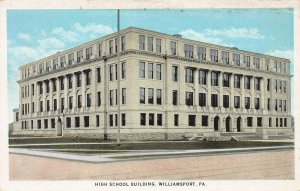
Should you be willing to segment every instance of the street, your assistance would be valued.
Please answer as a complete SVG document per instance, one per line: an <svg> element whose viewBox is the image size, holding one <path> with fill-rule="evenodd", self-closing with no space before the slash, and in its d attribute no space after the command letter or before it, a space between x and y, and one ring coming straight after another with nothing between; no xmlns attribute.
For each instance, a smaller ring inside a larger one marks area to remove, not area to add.
<svg viewBox="0 0 300 191"><path fill-rule="evenodd" d="M250 152L226 154L209 155L202 156L200 155L189 157L153 159L103 163L92 163L42 157L9 153L10 165L10 180L102 180L151 179L179 180L188 179L208 179L212 180L225 179L287 179L294 179L294 150L291 149L287 150Z"/></svg>

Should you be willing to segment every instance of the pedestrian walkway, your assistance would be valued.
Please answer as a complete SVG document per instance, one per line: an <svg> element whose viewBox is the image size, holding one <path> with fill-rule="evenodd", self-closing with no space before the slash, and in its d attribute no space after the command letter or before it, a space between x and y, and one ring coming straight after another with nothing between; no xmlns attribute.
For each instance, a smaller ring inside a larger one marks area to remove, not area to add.
<svg viewBox="0 0 300 191"><path fill-rule="evenodd" d="M63 159L72 160L82 161L95 163L112 162L117 162L129 160L138 160L150 158L154 158L177 157L194 155L202 155L217 154L239 152L246 152L265 151L272 150L293 149L293 146L274 146L272 147L262 147L242 148L220 149L213 149L191 150L132 150L128 151L124 150L124 152L110 153L90 153L86 154L81 152L79 153L73 152L60 152L63 150L55 149L38 149L16 148L10 148L9 151L10 153L27 155L32 155L46 157ZM72 149L68 149L68 151L72 151Z"/></svg>

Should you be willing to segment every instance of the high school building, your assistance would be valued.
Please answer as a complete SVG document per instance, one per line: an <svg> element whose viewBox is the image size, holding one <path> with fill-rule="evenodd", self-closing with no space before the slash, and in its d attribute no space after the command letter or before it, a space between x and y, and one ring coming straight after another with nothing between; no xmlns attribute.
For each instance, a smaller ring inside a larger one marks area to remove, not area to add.
<svg viewBox="0 0 300 191"><path fill-rule="evenodd" d="M252 133L263 130L266 134L287 134L292 132L291 123L291 82L289 72L289 60L272 56L240 50L234 47L227 47L185 39L178 35L170 35L138 28L130 27L120 31L120 45L117 47L117 32L101 38L38 60L20 67L19 92L19 108L14 110L13 134L56 136L92 136L108 138L116 138L118 122L121 130L121 138L137 139L163 139L167 137L174 139L184 136L192 136L216 132L235 132ZM117 65L117 50L120 46L120 66ZM120 87L118 92L118 82Z"/></svg>

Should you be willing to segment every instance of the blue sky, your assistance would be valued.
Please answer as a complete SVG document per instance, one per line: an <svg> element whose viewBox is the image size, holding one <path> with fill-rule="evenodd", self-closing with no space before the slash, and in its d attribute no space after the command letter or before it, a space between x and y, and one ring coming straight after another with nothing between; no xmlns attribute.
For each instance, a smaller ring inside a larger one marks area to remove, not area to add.
<svg viewBox="0 0 300 191"><path fill-rule="evenodd" d="M186 38L227 46L236 47L240 49L283 57L290 59L293 64L293 21L293 9L186 9L154 10L148 9L146 10L121 10L121 30L130 26L143 28L170 34L181 34ZM18 107L18 86L16 82L18 78L18 67L23 64L36 60L45 56L80 44L100 37L116 31L117 10L8 10L7 15L8 61L8 110L8 120L12 122L12 109Z"/></svg>

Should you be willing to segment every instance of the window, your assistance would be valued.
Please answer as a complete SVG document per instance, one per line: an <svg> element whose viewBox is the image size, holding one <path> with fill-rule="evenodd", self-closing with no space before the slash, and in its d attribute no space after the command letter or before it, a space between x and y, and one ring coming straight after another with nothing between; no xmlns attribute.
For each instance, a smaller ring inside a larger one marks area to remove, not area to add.
<svg viewBox="0 0 300 191"><path fill-rule="evenodd" d="M286 108L287 104L286 106L286 100L283 100L283 111L287 111L287 106Z"/></svg>
<svg viewBox="0 0 300 191"><path fill-rule="evenodd" d="M89 85L91 85L91 71L87 71L89 72L86 72L86 83L87 87Z"/></svg>
<svg viewBox="0 0 300 191"><path fill-rule="evenodd" d="M63 113L64 107L64 98L61 98L61 103L60 108Z"/></svg>
<svg viewBox="0 0 300 191"><path fill-rule="evenodd" d="M223 73L223 87L229 87L230 85L229 81L230 75L231 74Z"/></svg>
<svg viewBox="0 0 300 191"><path fill-rule="evenodd" d="M280 127L283 127L283 118L280 118Z"/></svg>
<svg viewBox="0 0 300 191"><path fill-rule="evenodd" d="M186 105L189 106L193 106L193 92L186 92Z"/></svg>
<svg viewBox="0 0 300 191"><path fill-rule="evenodd" d="M286 63L283 63L283 73L285 73L286 75L287 71Z"/></svg>
<svg viewBox="0 0 300 191"><path fill-rule="evenodd" d="M278 127L278 118L276 118L276 127Z"/></svg>
<svg viewBox="0 0 300 191"><path fill-rule="evenodd" d="M43 101L40 101L40 112L43 112ZM22 113L23 114L24 114L23 110Z"/></svg>
<svg viewBox="0 0 300 191"><path fill-rule="evenodd" d="M109 100L110 106L113 106L113 90L110 90L110 94L109 92L110 96L109 94Z"/></svg>
<svg viewBox="0 0 300 191"><path fill-rule="evenodd" d="M177 105L178 104L177 101L177 90L173 90L172 96L173 104L173 105Z"/></svg>
<svg viewBox="0 0 300 191"><path fill-rule="evenodd" d="M170 47L171 55L176 55L176 42L172 41L170 41Z"/></svg>
<svg viewBox="0 0 300 191"><path fill-rule="evenodd" d="M154 100L153 102L154 93L154 89L153 88L149 88L148 91L148 104L153 104Z"/></svg>
<svg viewBox="0 0 300 191"><path fill-rule="evenodd" d="M184 50L186 59L187 58L193 58L193 46L192 45L184 44Z"/></svg>
<svg viewBox="0 0 300 191"><path fill-rule="evenodd" d="M140 88L140 102L141 104L145 104L145 88Z"/></svg>
<svg viewBox="0 0 300 191"><path fill-rule="evenodd" d="M122 69L121 74L121 78L124 79L126 78L126 64L124 61L121 65L121 71Z"/></svg>
<svg viewBox="0 0 300 191"><path fill-rule="evenodd" d="M121 116L121 125L124 126L126 125L126 117L125 113L122 113Z"/></svg>
<svg viewBox="0 0 300 191"><path fill-rule="evenodd" d="M51 120L51 128L54 129L55 127L55 119L53 117ZM31 120L31 129L33 129L33 120Z"/></svg>
<svg viewBox="0 0 300 191"><path fill-rule="evenodd" d="M240 55L238 54L233 53L233 61L234 65L235 65L239 66L240 64Z"/></svg>
<svg viewBox="0 0 300 191"><path fill-rule="evenodd" d="M255 98L255 108L256 110L260 109L260 98Z"/></svg>
<svg viewBox="0 0 300 191"><path fill-rule="evenodd" d="M270 112L270 105L271 101L270 103L270 98L268 98L267 101L267 108Z"/></svg>
<svg viewBox="0 0 300 191"><path fill-rule="evenodd" d="M99 107L101 104L101 92L97 92L97 106Z"/></svg>
<svg viewBox="0 0 300 191"><path fill-rule="evenodd" d="M96 127L99 127L100 125L100 119L99 115L96 115Z"/></svg>
<svg viewBox="0 0 300 191"><path fill-rule="evenodd" d="M46 84L46 93L49 93L50 92L49 81L47 81ZM26 90L26 89L25 88L25 90Z"/></svg>
<svg viewBox="0 0 300 191"><path fill-rule="evenodd" d="M206 106L206 93L199 93L199 106L203 107Z"/></svg>
<svg viewBox="0 0 300 191"><path fill-rule="evenodd" d="M161 64L156 64L156 78L157 80L161 80Z"/></svg>
<svg viewBox="0 0 300 191"><path fill-rule="evenodd" d="M207 74L205 70L199 70L199 84L206 85L207 81Z"/></svg>
<svg viewBox="0 0 300 191"><path fill-rule="evenodd" d="M270 79L267 79L267 91L270 91Z"/></svg>
<svg viewBox="0 0 300 191"><path fill-rule="evenodd" d="M117 54L119 43L117 38L115 38L115 51Z"/></svg>
<svg viewBox="0 0 300 191"><path fill-rule="evenodd" d="M157 114L157 126L162 126L162 114Z"/></svg>
<svg viewBox="0 0 300 191"><path fill-rule="evenodd" d="M50 100L47 100L46 104L47 102L47 112L51 111L50 110Z"/></svg>
<svg viewBox="0 0 300 191"><path fill-rule="evenodd" d="M69 109L72 109L73 107L73 97L71 95L69 98Z"/></svg>
<svg viewBox="0 0 300 191"><path fill-rule="evenodd" d="M156 39L156 51L157 53L161 53L161 39L157 38Z"/></svg>
<svg viewBox="0 0 300 191"><path fill-rule="evenodd" d="M284 118L284 127L287 127L287 118Z"/></svg>
<svg viewBox="0 0 300 191"><path fill-rule="evenodd" d="M234 107L236 108L240 108L240 96L234 96Z"/></svg>
<svg viewBox="0 0 300 191"><path fill-rule="evenodd" d="M73 79L71 75L70 75L66 78L68 78L68 88L71 89L72 89L73 81Z"/></svg>
<svg viewBox="0 0 300 191"><path fill-rule="evenodd" d="M160 89L156 89L156 101L157 105L161 105L162 103L162 97L161 99L162 95L162 90Z"/></svg>
<svg viewBox="0 0 300 191"><path fill-rule="evenodd" d="M116 88L115 93L115 104L118 105L118 100L119 102L118 97L118 90Z"/></svg>
<svg viewBox="0 0 300 191"><path fill-rule="evenodd" d="M38 129L41 129L41 120L37 120L38 124Z"/></svg>
<svg viewBox="0 0 300 191"><path fill-rule="evenodd" d="M31 84L31 94L34 95L34 86L35 88L34 84Z"/></svg>
<svg viewBox="0 0 300 191"><path fill-rule="evenodd" d="M218 107L218 94L211 94L211 106L214 107Z"/></svg>
<svg viewBox="0 0 300 191"><path fill-rule="evenodd" d="M240 77L240 75L234 75L234 88L240 88L241 75Z"/></svg>
<svg viewBox="0 0 300 191"><path fill-rule="evenodd" d="M275 91L276 93L278 89L276 88L278 88L277 85L277 80L274 80L275 84L274 85Z"/></svg>
<svg viewBox="0 0 300 191"><path fill-rule="evenodd" d="M32 113L34 113L34 102L32 102L32 106L31 107ZM17 119L16 121L18 121Z"/></svg>
<svg viewBox="0 0 300 191"><path fill-rule="evenodd" d="M148 51L153 51L153 37L148 37Z"/></svg>
<svg viewBox="0 0 300 191"><path fill-rule="evenodd" d="M58 58L54 59L53 60L53 64L52 62L53 66L53 70L56 70L58 67Z"/></svg>
<svg viewBox="0 0 300 191"><path fill-rule="evenodd" d="M110 65L109 68L109 80L112 81L113 79L113 65Z"/></svg>
<svg viewBox="0 0 300 191"><path fill-rule="evenodd" d="M225 108L229 108L229 95L223 95L223 107Z"/></svg>
<svg viewBox="0 0 300 191"><path fill-rule="evenodd" d="M143 35L139 35L139 49L141 50L145 50L145 36Z"/></svg>
<svg viewBox="0 0 300 191"><path fill-rule="evenodd" d="M255 58L253 59L254 63L256 69L260 69L260 58Z"/></svg>
<svg viewBox="0 0 300 191"><path fill-rule="evenodd" d="M272 118L270 116L269 121L269 127L272 127Z"/></svg>
<svg viewBox="0 0 300 191"><path fill-rule="evenodd" d="M244 79L244 88L246 89L250 89L250 77L249 76L245 76Z"/></svg>
<svg viewBox="0 0 300 191"><path fill-rule="evenodd" d="M141 78L145 78L145 62L140 62L139 65L139 77Z"/></svg>
<svg viewBox="0 0 300 191"><path fill-rule="evenodd" d="M278 64L277 61L274 61L274 71L277 72L277 68Z"/></svg>
<svg viewBox="0 0 300 191"><path fill-rule="evenodd" d="M206 48L202 47L197 46L199 47L197 47L198 59L201 60L206 60Z"/></svg>
<svg viewBox="0 0 300 191"><path fill-rule="evenodd" d="M111 113L109 116L109 125L112 126L113 126L113 115Z"/></svg>
<svg viewBox="0 0 300 191"><path fill-rule="evenodd" d="M265 63L266 70L269 71L269 65L270 61L268 60L266 60Z"/></svg>
<svg viewBox="0 0 300 191"><path fill-rule="evenodd" d="M80 126L80 117L75 117L75 127L79 128Z"/></svg>
<svg viewBox="0 0 300 191"><path fill-rule="evenodd" d="M65 56L61 56L63 57L60 57L60 67L63 68L65 63L66 63L66 59Z"/></svg>
<svg viewBox="0 0 300 191"><path fill-rule="evenodd" d="M179 124L179 115L178 114L174 114L174 126L178 126Z"/></svg>
<svg viewBox="0 0 300 191"><path fill-rule="evenodd" d="M250 56L245 56L244 54L243 58L244 62L244 66L246 67L250 67Z"/></svg>
<svg viewBox="0 0 300 191"><path fill-rule="evenodd" d="M119 115L115 114L115 126L118 126L118 116Z"/></svg>
<svg viewBox="0 0 300 191"><path fill-rule="evenodd" d="M178 66L172 66L172 80L174 81L178 81Z"/></svg>
<svg viewBox="0 0 300 191"><path fill-rule="evenodd" d="M113 40L110 40L109 43L109 54L113 54Z"/></svg>
<svg viewBox="0 0 300 191"><path fill-rule="evenodd" d="M247 117L247 125L248 127L252 127L252 117Z"/></svg>
<svg viewBox="0 0 300 191"><path fill-rule="evenodd" d="M103 49L102 44L99 44L98 47L98 55L99 57L103 55Z"/></svg>
<svg viewBox="0 0 300 191"><path fill-rule="evenodd" d="M83 50L79 50L78 52L77 50L77 63L81 62L82 60L83 62Z"/></svg>
<svg viewBox="0 0 300 191"><path fill-rule="evenodd" d="M56 111L57 109L57 99L54 99L53 102L53 110Z"/></svg>
<svg viewBox="0 0 300 191"><path fill-rule="evenodd" d="M47 129L48 129L48 119L44 119L44 128Z"/></svg>
<svg viewBox="0 0 300 191"><path fill-rule="evenodd" d="M49 72L50 70L50 66L51 68L50 63L50 61L47 61L46 64L46 72ZM26 77L26 70L25 72L25 79Z"/></svg>
<svg viewBox="0 0 300 191"><path fill-rule="evenodd" d="M149 126L154 126L154 114L153 113L149 113Z"/></svg>
<svg viewBox="0 0 300 191"><path fill-rule="evenodd" d="M84 116L84 127L89 127L89 116Z"/></svg>
<svg viewBox="0 0 300 191"><path fill-rule="evenodd" d="M279 100L275 99L275 111L279 110L278 109L278 101Z"/></svg>
<svg viewBox="0 0 300 191"><path fill-rule="evenodd" d="M125 49L126 41L125 40L125 36L122 36L121 39L121 51L124 51Z"/></svg>
<svg viewBox="0 0 300 191"><path fill-rule="evenodd" d="M262 117L257 117L257 127L262 127Z"/></svg>
<svg viewBox="0 0 300 191"><path fill-rule="evenodd" d="M216 72L211 72L211 85L214 86L218 86L218 73Z"/></svg>
<svg viewBox="0 0 300 191"><path fill-rule="evenodd" d="M278 62L278 69L277 67L278 73L281 73L281 65L282 67L281 62Z"/></svg>
<svg viewBox="0 0 300 191"><path fill-rule="evenodd" d="M101 69L99 68L97 68L97 83L100 83L101 81Z"/></svg>
<svg viewBox="0 0 300 191"><path fill-rule="evenodd" d="M145 126L146 124L146 113L141 113L140 116L140 125L141 125Z"/></svg>
<svg viewBox="0 0 300 191"><path fill-rule="evenodd" d="M148 63L148 79L153 79L153 63Z"/></svg>
<svg viewBox="0 0 300 191"><path fill-rule="evenodd" d="M126 104L126 88L122 88L122 104Z"/></svg>
<svg viewBox="0 0 300 191"><path fill-rule="evenodd" d="M194 83L193 69L189 68L186 68L185 71L185 82L188 83Z"/></svg>
<svg viewBox="0 0 300 191"><path fill-rule="evenodd" d="M82 107L82 97L83 96L79 95L77 97L77 107L80 108Z"/></svg>
<svg viewBox="0 0 300 191"><path fill-rule="evenodd" d="M82 81L82 75L81 74L77 74L76 77L77 87L81 87Z"/></svg>
<svg viewBox="0 0 300 191"><path fill-rule="evenodd" d="M222 51L222 63L225 64L229 64L229 52Z"/></svg>
<svg viewBox="0 0 300 191"><path fill-rule="evenodd" d="M250 109L250 97L245 97L245 107L246 109Z"/></svg>
<svg viewBox="0 0 300 191"><path fill-rule="evenodd" d="M90 47L86 49L86 60L90 60L92 56L92 47Z"/></svg>
<svg viewBox="0 0 300 191"><path fill-rule="evenodd" d="M196 124L196 115L188 115L188 126L195 126Z"/></svg>
<svg viewBox="0 0 300 191"><path fill-rule="evenodd" d="M279 111L282 111L282 100L280 98L279 103Z"/></svg>
<svg viewBox="0 0 300 191"><path fill-rule="evenodd" d="M115 64L115 79L118 80L118 64Z"/></svg>
<svg viewBox="0 0 300 191"><path fill-rule="evenodd" d="M66 120L66 124L67 128L71 128L71 117L67 117Z"/></svg>
<svg viewBox="0 0 300 191"><path fill-rule="evenodd" d="M283 81L283 93L286 93L287 82L285 81Z"/></svg>
<svg viewBox="0 0 300 191"><path fill-rule="evenodd" d="M39 93L42 94L43 94L43 83L39 83ZM23 86L22 88L22 93L24 93ZM21 96L24 97L24 95Z"/></svg>
<svg viewBox="0 0 300 191"><path fill-rule="evenodd" d="M202 126L206 126L207 128L208 124L208 116L206 115L202 115Z"/></svg>
<svg viewBox="0 0 300 191"><path fill-rule="evenodd" d="M210 49L210 56L211 62L218 62L218 51L213 49Z"/></svg>
<svg viewBox="0 0 300 191"><path fill-rule="evenodd" d="M260 90L260 79L258 78L254 78L254 86L255 90Z"/></svg>
<svg viewBox="0 0 300 191"><path fill-rule="evenodd" d="M282 81L278 81L279 91L281 94L282 90Z"/></svg>
<svg viewBox="0 0 300 191"><path fill-rule="evenodd" d="M88 93L87 96L87 101L86 99L87 103L86 106L89 107L91 107L91 93Z"/></svg>

